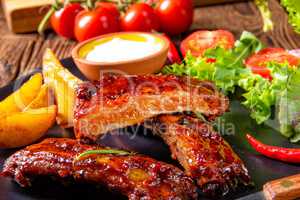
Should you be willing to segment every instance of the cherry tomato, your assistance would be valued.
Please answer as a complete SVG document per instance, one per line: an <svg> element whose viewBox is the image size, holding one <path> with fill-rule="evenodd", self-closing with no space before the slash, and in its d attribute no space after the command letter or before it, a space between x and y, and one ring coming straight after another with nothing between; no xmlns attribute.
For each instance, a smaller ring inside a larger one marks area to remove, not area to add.
<svg viewBox="0 0 300 200"><path fill-rule="evenodd" d="M108 2L97 2L96 5L96 9L106 9L113 15L117 18L121 17L120 16L120 13L116 5L116 4Z"/></svg>
<svg viewBox="0 0 300 200"><path fill-rule="evenodd" d="M193 21L193 12L194 14L192 0L161 0L157 5L155 10L158 17L161 25L162 31L167 33L171 35L174 35L179 34L188 30L191 25Z"/></svg>
<svg viewBox="0 0 300 200"><path fill-rule="evenodd" d="M271 61L277 62L280 63L288 62L291 66L296 66L300 63L300 59L297 57L291 54L287 51L285 49L279 48L266 48L249 57L245 62L246 66L250 68L251 68L252 72L270 80L272 80L271 73L270 75L270 70L266 68L266 64Z"/></svg>
<svg viewBox="0 0 300 200"><path fill-rule="evenodd" d="M118 32L120 27L119 20L108 10L104 8L98 8L95 10L86 10L82 11L76 16L75 23L75 27L74 31L76 39L79 41L83 41L88 39L94 37L107 33Z"/></svg>
<svg viewBox="0 0 300 200"><path fill-rule="evenodd" d="M183 55L184 57L188 51L194 56L199 57L197 56L202 56L205 51L210 48L214 48L218 46L227 49L233 48L235 39L232 33L228 31L222 30L218 30L214 31L197 31L188 36L187 38L182 41L180 48Z"/></svg>
<svg viewBox="0 0 300 200"><path fill-rule="evenodd" d="M160 26L158 18L155 13L152 7L145 3L137 3L130 6L123 17L121 18L121 22L122 30L127 31L145 31L159 30Z"/></svg>
<svg viewBox="0 0 300 200"><path fill-rule="evenodd" d="M169 50L167 56L168 59L167 64L171 64L176 63L180 64L182 61L180 56L175 45L172 41L166 34L162 34L169 42Z"/></svg>
<svg viewBox="0 0 300 200"><path fill-rule="evenodd" d="M52 15L50 20L51 24L52 27L57 34L67 38L74 38L74 30L75 18L78 13L84 8L78 3L67 4L64 8L62 8L57 11Z"/></svg>

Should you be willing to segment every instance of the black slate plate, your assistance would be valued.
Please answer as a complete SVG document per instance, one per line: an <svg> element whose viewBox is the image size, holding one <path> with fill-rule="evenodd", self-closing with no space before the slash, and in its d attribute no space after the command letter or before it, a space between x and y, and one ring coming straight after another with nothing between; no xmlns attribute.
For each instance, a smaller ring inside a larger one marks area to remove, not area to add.
<svg viewBox="0 0 300 200"><path fill-rule="evenodd" d="M250 147L245 139L245 133L251 133L260 140L266 143L276 145L288 147L300 147L300 145L292 145L276 131L274 127L263 125L257 125L249 116L247 111L241 106L237 100L231 100L231 111L220 118L218 127L224 135L227 141L231 144L233 148L244 161L251 174L252 179L255 184L254 188L241 188L237 191L232 192L224 198L217 198L220 200L231 200L258 191L262 189L262 185L268 181L294 174L300 173L300 166L288 164L272 160L259 155L254 151ZM114 192L109 192L103 188L99 188L89 185L71 185L64 186L56 182L49 179L45 179L37 180L32 188L22 188L8 179L0 178L0 200L20 200L49 199L104 199L127 199ZM133 150L149 155L157 159L177 165L177 163L170 158L170 153L167 146L158 138L152 136L150 132L142 130L140 126L140 132L131 140L132 135L130 129L124 130L124 134L117 136L107 136L100 142L110 146ZM58 137L65 136L72 137L72 130L63 130L58 127L55 127L48 131L47 137ZM82 74L78 71L71 59L65 59L62 62L72 73L81 78L83 78ZM17 150L0 150L0 165L1 169L5 159ZM13 91L14 82L6 87L0 89L0 99L2 99ZM25 75L22 81L25 81L30 75Z"/></svg>

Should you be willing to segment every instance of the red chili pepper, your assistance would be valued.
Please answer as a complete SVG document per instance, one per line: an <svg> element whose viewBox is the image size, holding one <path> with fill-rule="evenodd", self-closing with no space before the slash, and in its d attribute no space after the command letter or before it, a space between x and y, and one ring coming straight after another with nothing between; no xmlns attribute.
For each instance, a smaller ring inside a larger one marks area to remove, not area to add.
<svg viewBox="0 0 300 200"><path fill-rule="evenodd" d="M177 50L175 45L171 40L166 34L162 34L169 42L169 46L168 57L167 55L168 59L168 64L178 63L179 65L182 61L181 58Z"/></svg>
<svg viewBox="0 0 300 200"><path fill-rule="evenodd" d="M272 146L264 144L257 140L253 137L251 135L247 134L246 137L251 146L258 152L267 157L282 161L292 163L300 163L300 149L291 148L287 148Z"/></svg>
<svg viewBox="0 0 300 200"><path fill-rule="evenodd" d="M215 63L216 61L216 59L214 58L207 58L206 61L208 63Z"/></svg>

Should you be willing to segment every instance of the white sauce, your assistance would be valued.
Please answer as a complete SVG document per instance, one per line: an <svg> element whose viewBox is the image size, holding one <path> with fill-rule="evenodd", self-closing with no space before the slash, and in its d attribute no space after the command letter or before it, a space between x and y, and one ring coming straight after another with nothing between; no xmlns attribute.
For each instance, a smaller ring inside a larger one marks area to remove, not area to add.
<svg viewBox="0 0 300 200"><path fill-rule="evenodd" d="M87 55L85 59L89 61L100 62L109 62L124 61L136 59L151 55L155 53L161 49L162 45L159 43L154 43L150 41L148 42L141 42L129 40L125 40L120 38L115 38L105 43L95 46Z"/></svg>

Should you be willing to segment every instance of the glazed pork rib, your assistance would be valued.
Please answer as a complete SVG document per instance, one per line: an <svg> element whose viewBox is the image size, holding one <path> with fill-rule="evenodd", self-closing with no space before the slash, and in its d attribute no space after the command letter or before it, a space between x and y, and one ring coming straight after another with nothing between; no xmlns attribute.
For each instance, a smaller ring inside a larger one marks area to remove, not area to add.
<svg viewBox="0 0 300 200"><path fill-rule="evenodd" d="M220 194L225 195L230 190L242 185L247 186L251 184L248 172L242 161L235 153L227 142L208 124L200 120L184 114L175 114L171 115L162 115L145 122L145 126L152 129L153 132L163 138L170 148L173 158L178 160L185 170L186 174L192 177L197 183L204 193L211 196L220 195Z"/></svg>
<svg viewBox="0 0 300 200"><path fill-rule="evenodd" d="M153 200L197 199L196 189L191 179L185 175L181 170L171 165L163 163L142 155L124 155L102 154L93 154L87 155L78 159L78 155L89 150L102 149L104 148L99 146L81 145L78 141L70 139L47 139L42 142L28 147L13 154L6 162L1 176L11 177L23 187L31 185L30 177L39 176L51 176L62 180L71 178L78 182L85 182L107 186L109 189L118 191L127 196L131 200L138 200L142 199Z"/></svg>
<svg viewBox="0 0 300 200"><path fill-rule="evenodd" d="M93 83L87 82L80 85L77 90L77 96L75 110L75 129L76 137L82 139L86 139L94 141L103 134L113 130L141 123L145 120L156 116L160 114L189 111L199 112L212 119L224 113L228 108L228 99L217 91L212 82L202 81L198 81L192 78L184 77L157 75L131 76L104 74L99 81Z"/></svg>

